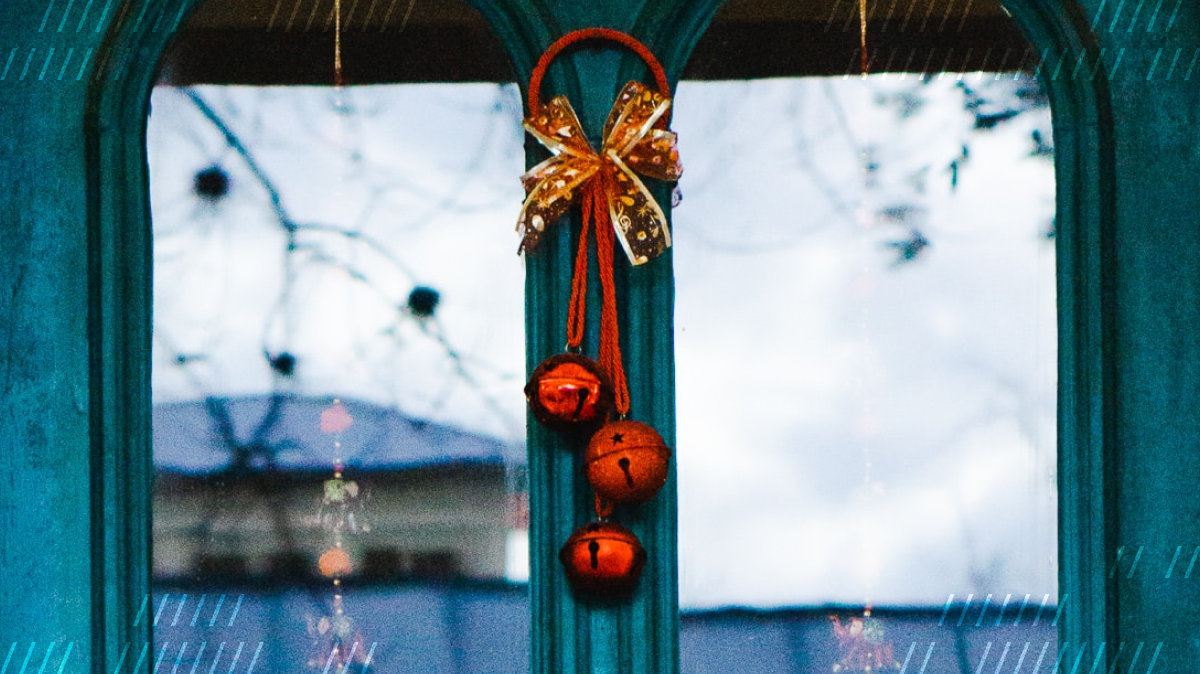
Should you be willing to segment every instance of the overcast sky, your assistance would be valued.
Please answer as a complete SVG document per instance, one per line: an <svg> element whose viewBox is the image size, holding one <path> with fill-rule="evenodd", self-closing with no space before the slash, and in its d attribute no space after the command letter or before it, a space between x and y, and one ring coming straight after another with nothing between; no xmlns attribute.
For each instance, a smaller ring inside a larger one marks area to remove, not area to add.
<svg viewBox="0 0 1200 674"><path fill-rule="evenodd" d="M954 75L922 84L892 75L861 78L680 84L674 118L685 169L682 203L674 213L681 595L685 606L809 604L813 603L944 604L949 594L1055 595L1055 349L1052 163L1030 155L1035 128L1048 138L1048 114L1043 108L976 132ZM182 91L156 90L149 133L156 258L155 398L160 401L283 390L370 400L516 442L523 440L523 262L515 255L523 153L515 88L490 85L412 85L348 90L338 102L332 89L197 89L246 145L278 189L284 210L301 225L289 270L283 259L288 237L273 215L268 194L239 156ZM191 191L194 172L214 163L227 169L232 181L228 196L210 204ZM436 321L420 321L400 310L413 284L428 284L442 293ZM263 358L263 350L297 355L295 376L274 377ZM993 95L1011 102L1014 84L969 74L962 84L1004 86ZM354 229L356 238L324 230Z"/></svg>

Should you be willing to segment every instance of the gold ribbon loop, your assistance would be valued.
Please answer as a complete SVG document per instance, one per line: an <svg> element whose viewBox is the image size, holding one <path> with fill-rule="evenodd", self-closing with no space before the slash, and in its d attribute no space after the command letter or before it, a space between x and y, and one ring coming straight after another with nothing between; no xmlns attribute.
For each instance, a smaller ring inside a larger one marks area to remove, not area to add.
<svg viewBox="0 0 1200 674"><path fill-rule="evenodd" d="M673 182L682 175L675 133L651 127L670 109L671 99L636 81L625 86L613 107L605 126L603 152L598 154L589 144L576 114L565 97L557 96L524 121L524 127L554 155L530 170L521 178L527 193L516 228L522 237L520 251L527 252L534 248L549 225L560 218L579 197L585 185L599 176L615 233L632 264L640 265L660 255L671 243L665 214L637 174Z"/></svg>

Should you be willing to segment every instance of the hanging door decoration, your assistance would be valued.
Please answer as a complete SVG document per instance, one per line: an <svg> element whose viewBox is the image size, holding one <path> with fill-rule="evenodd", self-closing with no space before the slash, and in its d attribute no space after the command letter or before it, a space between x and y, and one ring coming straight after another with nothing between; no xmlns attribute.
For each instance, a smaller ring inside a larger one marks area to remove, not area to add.
<svg viewBox="0 0 1200 674"><path fill-rule="evenodd" d="M546 49L532 73L525 129L553 154L521 177L527 193L516 227L522 238L519 251L531 255L545 232L577 204L581 226L574 266L567 327L567 353L550 357L536 368L524 390L533 416L548 428L571 435L592 434L584 458L586 476L594 491L597 520L578 528L558 554L574 590L585 595L620 598L633 592L647 555L633 532L611 520L618 505L644 502L654 497L666 481L671 452L659 434L647 424L627 419L631 406L620 350L614 278L614 250L618 242L632 266L649 263L672 245L666 215L643 182L643 177L676 182L682 173L675 134L667 128L671 98L666 74L651 52L637 40L616 30L593 28L570 32ZM622 88L604 126L600 151L593 149L567 97L559 95L544 105L540 100L541 82L550 63L567 45L597 39L615 42L637 53L653 71L656 89L632 80ZM595 361L580 354L586 317L589 247L593 232L601 289L599 352Z"/></svg>

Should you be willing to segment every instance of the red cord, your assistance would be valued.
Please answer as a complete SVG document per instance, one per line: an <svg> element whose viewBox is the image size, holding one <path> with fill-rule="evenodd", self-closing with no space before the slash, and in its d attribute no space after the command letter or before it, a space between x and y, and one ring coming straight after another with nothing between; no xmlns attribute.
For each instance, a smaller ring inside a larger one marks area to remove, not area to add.
<svg viewBox="0 0 1200 674"><path fill-rule="evenodd" d="M611 380L614 390L614 407L618 414L624 416L630 411L630 398L619 345L619 325L616 306L614 271L614 257L615 235L610 222L607 197L611 175L602 171L584 186L581 208L581 229L573 276L568 319L568 346L578 348L582 341L586 311L587 278L588 266L587 245L589 232L594 228L601 287L602 310L598 364Z"/></svg>
<svg viewBox="0 0 1200 674"><path fill-rule="evenodd" d="M576 30L565 34L548 47L539 59L531 74L528 93L530 115L536 115L541 105L540 95L541 85L549 65L560 52L567 47L582 41L593 39L603 39L618 42L637 54L649 67L655 79L658 92L664 95L670 95L669 83L664 70L651 51L639 41L626 33L612 29L596 27ZM661 117L659 126L667 122Z"/></svg>
<svg viewBox="0 0 1200 674"><path fill-rule="evenodd" d="M601 286L602 309L598 363L611 379L614 388L615 410L622 418L630 411L630 398L620 350L614 274L614 257L615 237L608 207L608 196L615 188L612 175L602 168L584 187L581 197L581 231L575 259L567 328L568 346L577 349L583 341L586 310L589 235L594 228ZM642 58L651 69L660 93L669 94L669 84L660 63L643 44L627 34L607 28L589 28L570 32L555 42L544 52L532 72L529 87L529 107L531 115L536 115L540 107L541 83L551 62L564 48L581 41L591 39L608 39L628 47ZM655 125L665 127L667 121L664 115ZM601 502L597 499L597 514L603 518Z"/></svg>
<svg viewBox="0 0 1200 674"><path fill-rule="evenodd" d="M629 393L619 345L619 325L616 303L614 276L614 258L615 234L611 223L607 226L596 226L596 243L602 295L601 328L598 363L609 376L614 390L614 409L622 417L628 414L630 407ZM615 187L610 184L613 179L606 171L601 177L599 192L593 199L593 217L609 219L607 196Z"/></svg>
<svg viewBox="0 0 1200 674"><path fill-rule="evenodd" d="M582 220L578 246L575 260L567 328L568 347L578 349L582 342L584 331L584 321L586 314L586 297L588 261L587 247L591 222L591 202L594 197L593 183L585 184L582 196Z"/></svg>
<svg viewBox="0 0 1200 674"><path fill-rule="evenodd" d="M595 494L594 499L594 506L597 517L602 520L606 519L612 516L615 510L615 504L603 498L599 494Z"/></svg>

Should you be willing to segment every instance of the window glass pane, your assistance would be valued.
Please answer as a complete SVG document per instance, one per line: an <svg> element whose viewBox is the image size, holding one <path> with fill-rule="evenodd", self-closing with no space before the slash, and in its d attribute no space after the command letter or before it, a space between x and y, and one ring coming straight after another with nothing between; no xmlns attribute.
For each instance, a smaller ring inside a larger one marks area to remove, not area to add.
<svg viewBox="0 0 1200 674"><path fill-rule="evenodd" d="M498 657L524 670L528 624L524 447L522 263L515 253L510 213L519 199L523 157L516 87L492 85L408 85L346 89L217 87L155 90L148 136L155 243L154 422L154 617L157 643L187 665L234 671L253 660L256 674L348 665L348 670L440 671Z"/></svg>
<svg viewBox="0 0 1200 674"><path fill-rule="evenodd" d="M682 204L674 211L681 585L685 665L716 672L739 645L757 648L764 671L828 671L832 665L855 669L838 647L888 645L899 665L912 643L925 639L909 666L915 672L929 642L950 636L903 631L897 620L936 625L950 605L952 625L964 610L972 627L987 603L987 624L1009 628L1023 602L1026 627L1044 601L1053 613L1056 588L1054 189L1048 105L1028 74L946 74L925 78L897 75L681 84L673 123L685 154ZM865 607L891 607L891 637L866 639L859 630ZM1036 646L1054 637L1045 613L1039 623ZM794 662L797 638L809 649L805 667ZM760 608L751 620L728 606ZM933 655L956 667L952 649ZM855 609L796 609L832 604ZM829 614L839 615L840 633L830 625ZM983 651L970 650L972 669Z"/></svg>
<svg viewBox="0 0 1200 674"><path fill-rule="evenodd" d="M898 661L941 636L902 628L898 615L936 624L953 592L951 622L981 620L983 603L1012 617L1029 594L1025 623L1055 594L1053 196L1048 113L1028 78L972 74L918 82L911 77L681 84L673 125L682 135L686 175L675 220L677 292L682 650L689 671L731 671L713 652L736 658L746 645L766 671L826 671L840 656L824 603L857 606L840 617L848 635L867 604L887 617L886 643ZM354 569L344 580L348 639L360 667L375 643L374 664L402 667L452 662L463 671L525 671L528 616L524 507L520 259L510 255L522 163L515 89L480 86L349 89L340 102L330 90L210 88L156 91L150 133L156 236L156 566L158 641L184 662L229 666L240 643L259 672L323 666L334 627L333 589L316 564L329 547L330 480L337 451L319 419L337 395L355 420L342 439L345 476L371 497L348 509L372 530L344 537ZM976 664L984 647L966 636L961 650ZM433 318L420 318L431 298L419 285L439 292ZM229 652L199 651L197 644L223 642Z"/></svg>

